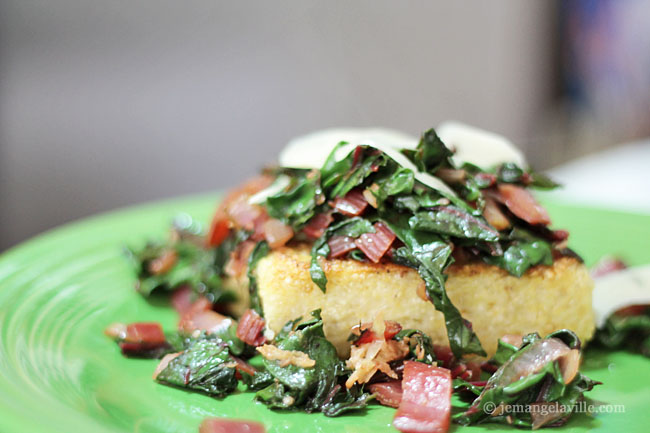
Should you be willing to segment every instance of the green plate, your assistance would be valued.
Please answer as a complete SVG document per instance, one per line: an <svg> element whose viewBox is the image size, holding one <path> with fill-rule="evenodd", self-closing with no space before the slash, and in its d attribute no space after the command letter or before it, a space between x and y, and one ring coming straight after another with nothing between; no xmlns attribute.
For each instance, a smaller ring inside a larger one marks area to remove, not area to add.
<svg viewBox="0 0 650 433"><path fill-rule="evenodd" d="M157 361L124 359L116 346L101 333L110 322L156 320L169 329L175 326L175 313L163 305L149 303L133 291L134 276L122 253L122 246L141 244L146 238L164 236L172 217L181 211L207 222L216 202L216 194L146 205L102 215L65 226L32 239L0 256L0 432L195 432L201 420L209 415L261 420L270 432L389 432L394 410L373 404L367 411L329 419L321 415L272 411L252 401L252 393L241 392L222 400L156 384L150 378ZM646 431L650 401L650 361L634 354L590 352L585 361L584 370L591 377L605 383L588 394L592 399L621 407L603 406L605 413L575 416L560 432L603 431ZM591 264L605 253L620 254L632 264L650 263L650 217L557 204L548 204L556 227L570 229L572 245ZM477 427L452 426L452 431L515 431L498 425Z"/></svg>

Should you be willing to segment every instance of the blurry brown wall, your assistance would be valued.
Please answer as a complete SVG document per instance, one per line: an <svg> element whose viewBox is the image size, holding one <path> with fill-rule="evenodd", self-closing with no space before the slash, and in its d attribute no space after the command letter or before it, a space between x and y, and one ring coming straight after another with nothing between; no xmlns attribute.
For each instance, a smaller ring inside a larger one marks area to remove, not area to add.
<svg viewBox="0 0 650 433"><path fill-rule="evenodd" d="M445 119L457 119L505 134L526 148L535 142L531 155L544 153L533 136L536 121L553 94L553 2L512 0L472 1L286 1L52 0L3 0L0 4L0 250L51 226L93 213L143 201L227 187L240 181L271 159L290 137L316 129L340 125L395 127L415 134Z"/></svg>

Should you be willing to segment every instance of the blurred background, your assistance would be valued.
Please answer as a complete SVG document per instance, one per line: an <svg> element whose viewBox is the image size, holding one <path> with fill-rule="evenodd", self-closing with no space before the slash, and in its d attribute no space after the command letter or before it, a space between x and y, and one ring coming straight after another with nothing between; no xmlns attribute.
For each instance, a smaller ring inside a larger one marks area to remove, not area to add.
<svg viewBox="0 0 650 433"><path fill-rule="evenodd" d="M283 1L54 0L0 0L0 250L48 228L84 216L143 201L226 188L251 175L274 157L291 137L331 126L386 126L417 134L445 119L455 119L504 134L523 148L533 166L543 170L592 153L590 168L611 169L597 164L623 157L619 171L639 176L633 184L642 209L648 210L650 145L641 141L625 146L617 145L650 136L650 0L584 0L523 2L518 0L401 2L372 0L342 1ZM584 159L552 171L562 179L584 172Z"/></svg>

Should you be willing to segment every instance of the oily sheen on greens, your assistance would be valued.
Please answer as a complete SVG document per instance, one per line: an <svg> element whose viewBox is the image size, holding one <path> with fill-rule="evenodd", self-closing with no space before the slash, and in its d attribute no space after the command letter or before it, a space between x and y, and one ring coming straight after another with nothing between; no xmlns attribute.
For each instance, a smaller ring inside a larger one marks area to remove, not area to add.
<svg viewBox="0 0 650 433"><path fill-rule="evenodd" d="M170 239L163 241L148 242L145 246L137 249L127 247L126 252L138 276L138 282L136 288L140 294L146 297L157 291L170 292L182 286L190 286L195 294L205 296L211 303L223 303L235 300L234 294L230 291L224 289L222 283L223 268L234 246L245 239L247 235L243 232L233 234L216 249L206 249L203 245L203 235L201 226L185 214L175 219L173 223ZM157 274L150 271L150 263L166 253L173 253L176 257L170 269Z"/></svg>
<svg viewBox="0 0 650 433"><path fill-rule="evenodd" d="M482 217L484 202L481 190L491 186L491 182L485 182L486 174L503 182L549 188L555 185L542 176L512 164L504 164L498 167L454 166L451 152L440 139L434 130L430 129L424 133L416 149L402 152L419 170L435 176L441 169L456 173L463 169L462 176L447 183L455 195L437 190L417 181L412 170L401 166L381 151L370 146L359 146L340 160L337 152L344 142L335 147L320 170L313 171L290 169L279 169L280 174L291 177L291 186L268 198L264 204L270 215L290 225L296 233L316 214L331 211L332 202L357 188L373 195L373 206L367 208L361 216L351 217L334 213L335 220L313 244L310 271L312 279L324 292L327 288L327 279L319 261L330 253L328 240L335 236L347 236L354 238L364 233L374 233L373 223L381 221L394 232L401 246L395 249L391 256L391 261L417 269L425 282L427 296L445 318L451 348L456 355L485 353L469 322L463 318L446 294L444 270L452 263L453 244L465 247L478 259L500 267L519 277L531 266L552 263L552 247L548 240L529 234L525 221L515 220L515 228L507 232L499 232ZM358 249L348 254L349 259L365 260L364 255Z"/></svg>
<svg viewBox="0 0 650 433"><path fill-rule="evenodd" d="M560 330L541 338L537 333L525 335L522 345L518 348L500 340L498 350L491 362L499 367L484 387L478 387L456 378L454 386L457 391L467 391L469 395L475 397L466 410L454 416L454 421L463 425L487 423L498 423L536 429L545 425L563 425L577 408L576 404L584 398L584 393L600 383L592 380L578 371L569 383L565 382L559 363L550 356L549 350L544 350L542 344L551 339L559 340L569 349L580 350L580 341L574 333L568 330ZM533 351L538 351L537 357L544 361L536 370L521 374L526 367L520 363Z"/></svg>
<svg viewBox="0 0 650 433"><path fill-rule="evenodd" d="M302 322L302 317L287 323L272 342L276 347L285 351L298 351L307 354L315 363L314 367L305 368L293 365L283 365L275 360L263 360L264 372L256 374L253 381L256 388L261 388L256 394L256 399L273 408L301 408L307 412L321 411L328 416L336 416L345 411L365 407L372 397L356 386L348 390L343 385L349 373L338 356L335 348L325 337L319 309L311 313L312 318Z"/></svg>
<svg viewBox="0 0 650 433"><path fill-rule="evenodd" d="M344 385L351 372L339 358L335 348L325 337L319 310L314 310L308 320L298 318L287 323L270 344L284 351L302 352L315 361L315 366L306 368L282 364L276 360L261 359L261 365L253 375L240 371L241 378L248 389L256 392L254 398L274 409L300 410L306 412L321 412L327 416L337 416L344 412L364 408L373 397L357 385L348 390ZM178 333L168 334L165 353L178 353L156 377L157 381L164 384L193 390L217 397L222 397L235 391L237 387L237 371L233 356L245 359L255 355L255 350L236 336L237 325L233 321L230 326L224 326L210 333L203 332L189 335ZM412 330L421 339L429 338L417 331ZM427 360L435 362L432 351L427 356Z"/></svg>

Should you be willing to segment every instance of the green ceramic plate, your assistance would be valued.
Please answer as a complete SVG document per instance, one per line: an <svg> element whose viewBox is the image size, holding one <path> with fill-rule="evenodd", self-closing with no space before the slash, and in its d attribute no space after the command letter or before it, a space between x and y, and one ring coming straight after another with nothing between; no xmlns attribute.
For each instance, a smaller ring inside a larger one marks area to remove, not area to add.
<svg viewBox="0 0 650 433"><path fill-rule="evenodd" d="M95 217L48 232L13 249L0 256L0 432L195 432L202 418L209 416L223 416L261 420L270 432L389 432L393 410L375 405L364 412L335 418L286 412L274 412L252 401L252 394L244 392L220 400L156 384L150 378L157 361L125 359L102 333L106 325L115 321L157 320L169 329L175 325L175 314L166 306L148 303L133 291L134 277L122 254L123 244L141 244L146 238L164 236L172 217L182 211L207 222L216 202L216 196L203 196L142 206ZM650 405L650 361L637 355L622 353L590 353L583 368L589 376L605 383L588 394L595 400L624 406L625 412L575 416L560 432L601 431L648 431L648 409ZM650 263L650 217L550 204L555 226L571 229L572 244L590 264L606 253L620 254L632 264ZM451 431L516 431L496 425L464 428L455 425Z"/></svg>

